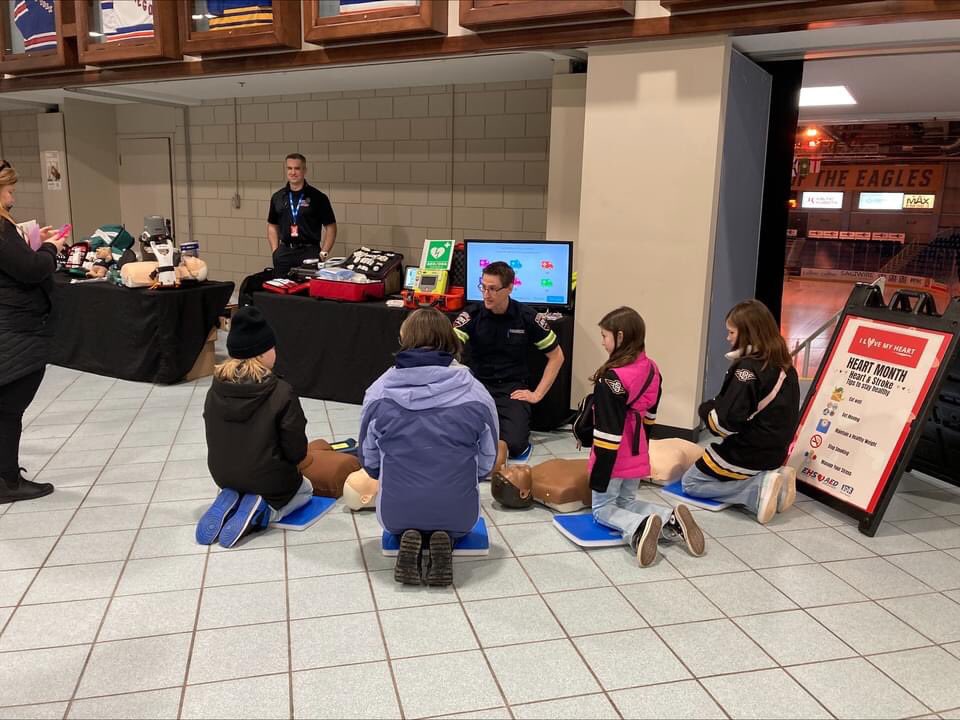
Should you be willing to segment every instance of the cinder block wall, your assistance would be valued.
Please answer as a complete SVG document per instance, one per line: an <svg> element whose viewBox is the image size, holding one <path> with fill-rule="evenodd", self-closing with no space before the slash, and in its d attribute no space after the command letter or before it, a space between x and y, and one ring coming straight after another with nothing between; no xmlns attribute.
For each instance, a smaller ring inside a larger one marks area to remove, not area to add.
<svg viewBox="0 0 960 720"><path fill-rule="evenodd" d="M465 85L397 88L239 99L235 113L233 100L214 100L188 109L188 135L178 128L175 179L178 200L191 193L193 238L199 241L213 278L237 281L270 263L265 229L269 196L284 184L283 157L292 151L308 157L308 181L330 195L338 220L339 236L333 253L341 255L362 245L399 250L411 264L418 261L424 238L485 238L542 239L545 231L551 97L551 80ZM188 139L191 177L187 188L185 152ZM123 122L120 133L138 133L137 125ZM239 185L241 208L230 205ZM179 222L181 240L186 238L185 216ZM178 212L185 212L186 202L178 202Z"/></svg>
<svg viewBox="0 0 960 720"><path fill-rule="evenodd" d="M41 182L40 152L38 134L37 115L36 111L9 111L0 114L0 152L3 158L13 165L18 175L18 182L16 188L16 205L12 212L14 218L19 222L35 219L43 226L45 219Z"/></svg>

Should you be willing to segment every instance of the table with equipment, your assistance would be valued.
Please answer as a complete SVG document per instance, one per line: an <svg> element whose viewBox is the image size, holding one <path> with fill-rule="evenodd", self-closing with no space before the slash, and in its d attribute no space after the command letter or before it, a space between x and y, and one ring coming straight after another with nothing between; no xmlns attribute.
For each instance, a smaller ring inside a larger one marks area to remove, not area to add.
<svg viewBox="0 0 960 720"><path fill-rule="evenodd" d="M382 302L342 303L299 296L257 292L253 294L253 303L262 310L277 336L277 372L285 378L301 396L350 403L361 403L366 389L384 372L393 365L394 356L399 348L399 329L410 310L388 307ZM533 408L531 428L535 430L552 430L566 423L571 413L570 390L572 375L573 316L565 315L550 322L565 356L565 361L555 382L547 396ZM539 381L546 363L545 355L531 348L530 365L532 388Z"/></svg>
<svg viewBox="0 0 960 720"><path fill-rule="evenodd" d="M51 363L57 365L116 378L155 383L174 383L182 380L195 364L235 287L232 282L207 282L176 288L157 290L123 288L108 282L84 282L71 284L68 276L56 275L51 320L54 332Z"/></svg>

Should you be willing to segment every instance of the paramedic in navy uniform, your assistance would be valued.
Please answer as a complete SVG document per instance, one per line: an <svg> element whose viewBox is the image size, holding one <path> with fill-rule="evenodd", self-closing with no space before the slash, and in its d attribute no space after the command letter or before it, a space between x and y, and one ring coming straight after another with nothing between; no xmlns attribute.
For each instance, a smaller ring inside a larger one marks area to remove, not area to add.
<svg viewBox="0 0 960 720"><path fill-rule="evenodd" d="M543 400L556 378L565 358L556 336L543 316L532 309L511 299L514 279L514 270L504 262L494 262L484 268L480 284L483 302L469 306L454 320L454 330L458 337L469 348L470 366L475 376L487 389L496 403L500 427L500 438L505 441L511 458L524 460L530 455L529 427L533 404ZM528 349L531 345L544 353L548 360L541 379L534 391L529 389Z"/></svg>
<svg viewBox="0 0 960 720"><path fill-rule="evenodd" d="M291 269L301 265L304 259L319 257L324 260L334 245L337 232L336 220L330 201L326 194L308 184L305 179L306 163L304 156L298 153L291 153L285 159L285 167L288 184L272 195L267 221L267 237L272 253L273 264L276 277L286 277Z"/></svg>

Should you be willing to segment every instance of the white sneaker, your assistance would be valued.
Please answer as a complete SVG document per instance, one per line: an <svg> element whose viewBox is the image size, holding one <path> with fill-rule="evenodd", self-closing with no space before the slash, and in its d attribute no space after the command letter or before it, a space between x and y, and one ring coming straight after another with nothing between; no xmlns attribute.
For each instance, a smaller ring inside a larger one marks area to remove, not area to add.
<svg viewBox="0 0 960 720"><path fill-rule="evenodd" d="M777 511L779 495L780 495L784 480L778 470L765 472L762 479L758 503L757 515L757 519L760 524L766 524L773 518Z"/></svg>
<svg viewBox="0 0 960 720"><path fill-rule="evenodd" d="M781 489L778 496L777 509L777 513L782 513L788 510L794 503L796 499L796 470L790 466L780 467L778 471L783 481Z"/></svg>

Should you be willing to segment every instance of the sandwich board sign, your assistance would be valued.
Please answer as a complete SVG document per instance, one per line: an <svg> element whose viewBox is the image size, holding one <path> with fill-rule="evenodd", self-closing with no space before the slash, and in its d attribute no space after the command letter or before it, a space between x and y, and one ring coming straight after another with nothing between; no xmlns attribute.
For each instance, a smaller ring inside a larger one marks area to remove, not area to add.
<svg viewBox="0 0 960 720"><path fill-rule="evenodd" d="M960 298L953 299L943 316L937 315L933 297L924 292L897 291L887 306L879 287L858 283L853 289L831 339L824 359L805 400L787 464L797 469L797 489L858 520L860 532L873 536L904 472L935 401L960 338Z"/></svg>

